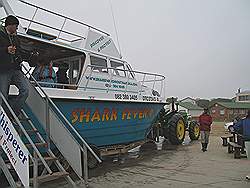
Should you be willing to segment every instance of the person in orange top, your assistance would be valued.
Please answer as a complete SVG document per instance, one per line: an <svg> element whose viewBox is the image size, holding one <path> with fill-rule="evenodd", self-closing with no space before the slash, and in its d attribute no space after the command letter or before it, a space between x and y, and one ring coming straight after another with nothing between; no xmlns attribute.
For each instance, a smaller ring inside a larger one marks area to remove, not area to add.
<svg viewBox="0 0 250 188"><path fill-rule="evenodd" d="M207 151L207 147L209 142L209 137L211 129L212 122L212 118L210 114L209 116L209 110L206 108L205 107L203 114L202 113L199 117L199 126L201 134L201 140L202 150L203 152Z"/></svg>

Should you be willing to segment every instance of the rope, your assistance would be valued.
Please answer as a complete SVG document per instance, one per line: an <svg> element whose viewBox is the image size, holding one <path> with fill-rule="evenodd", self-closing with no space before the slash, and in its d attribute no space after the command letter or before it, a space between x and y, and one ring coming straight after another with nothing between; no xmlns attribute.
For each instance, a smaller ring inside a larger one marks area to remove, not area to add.
<svg viewBox="0 0 250 188"><path fill-rule="evenodd" d="M116 35L116 37L118 45L120 56L121 59L122 57L121 50L119 41L117 28L116 25L114 13L111 0L109 0L110 4L111 10L113 21L114 26Z"/></svg>

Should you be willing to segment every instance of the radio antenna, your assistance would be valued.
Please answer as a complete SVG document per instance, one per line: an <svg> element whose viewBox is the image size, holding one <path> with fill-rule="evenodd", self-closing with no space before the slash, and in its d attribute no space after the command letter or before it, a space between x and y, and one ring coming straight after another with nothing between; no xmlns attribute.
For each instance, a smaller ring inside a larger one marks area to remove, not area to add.
<svg viewBox="0 0 250 188"><path fill-rule="evenodd" d="M120 56L121 59L122 57L121 49L119 41L118 33L116 25L114 13L112 4L111 0L109 0L110 5L111 9L112 16L113 20L114 27L115 29L116 37L118 45Z"/></svg>

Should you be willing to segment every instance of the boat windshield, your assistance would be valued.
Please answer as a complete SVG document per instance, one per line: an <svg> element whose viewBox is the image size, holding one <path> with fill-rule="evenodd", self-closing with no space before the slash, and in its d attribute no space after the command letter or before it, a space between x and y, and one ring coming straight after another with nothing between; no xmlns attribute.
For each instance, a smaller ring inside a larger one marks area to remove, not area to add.
<svg viewBox="0 0 250 188"><path fill-rule="evenodd" d="M112 70L113 75L116 76L126 77L126 74L124 64L121 62L116 61L112 60L110 60L110 63Z"/></svg>
<svg viewBox="0 0 250 188"><path fill-rule="evenodd" d="M52 61L53 63L53 68L56 70L57 74L57 83L60 84L64 84L77 85L80 79L84 64L85 58L85 56L75 56L77 57L73 57L65 59L61 59Z"/></svg>
<svg viewBox="0 0 250 188"><path fill-rule="evenodd" d="M107 62L106 58L102 57L96 56L91 55L90 58L90 60L93 72L104 73L108 73Z"/></svg>

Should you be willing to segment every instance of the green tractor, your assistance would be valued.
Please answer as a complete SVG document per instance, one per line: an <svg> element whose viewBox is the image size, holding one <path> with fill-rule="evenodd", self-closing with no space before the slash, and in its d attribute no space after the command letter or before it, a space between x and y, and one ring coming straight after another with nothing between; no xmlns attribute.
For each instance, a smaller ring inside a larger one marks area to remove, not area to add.
<svg viewBox="0 0 250 188"><path fill-rule="evenodd" d="M185 111L178 111L178 105L173 102L172 103L172 110L168 110L162 109L157 120L156 124L153 128L153 135L155 140L159 140L159 136L163 136L170 141L171 144L178 145L183 143L185 136L187 130L189 132L189 136L191 140L198 140L200 135L200 131L198 122L194 120L190 120L189 116L188 115Z"/></svg>

